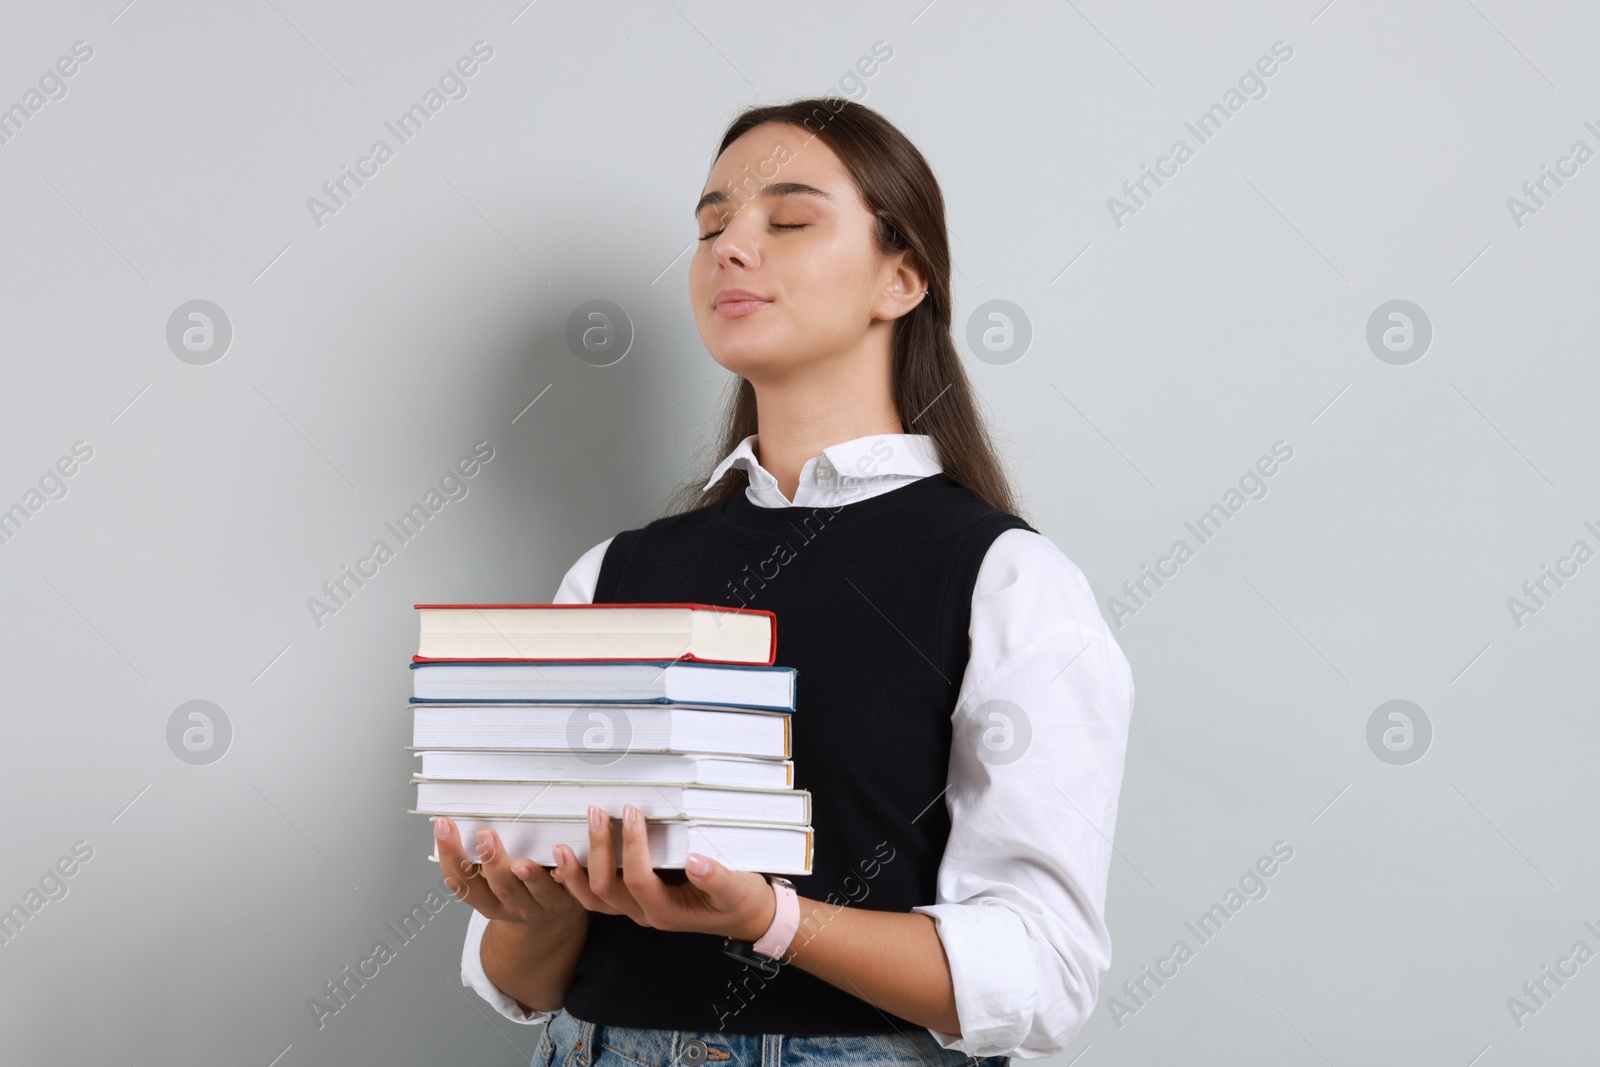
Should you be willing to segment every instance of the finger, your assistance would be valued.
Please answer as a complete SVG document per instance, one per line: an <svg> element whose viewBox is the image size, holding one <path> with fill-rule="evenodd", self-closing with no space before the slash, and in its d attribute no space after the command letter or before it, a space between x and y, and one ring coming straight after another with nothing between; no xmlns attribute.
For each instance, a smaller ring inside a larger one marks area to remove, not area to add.
<svg viewBox="0 0 1600 1067"><path fill-rule="evenodd" d="M509 863L511 873L521 881L535 901L548 910L559 910L570 908L574 903L573 899L545 868L525 858L517 858Z"/></svg>
<svg viewBox="0 0 1600 1067"><path fill-rule="evenodd" d="M590 806L590 851L588 869L589 886L593 893L608 905L611 913L627 915L642 922L642 911L617 873L617 865L612 839L612 818L605 810L595 806Z"/></svg>
<svg viewBox="0 0 1600 1067"><path fill-rule="evenodd" d="M623 808L623 882L630 895L639 905L641 914L654 926L663 921L669 925L676 916L673 912L672 902L664 884L652 868L649 853L646 820L635 806L628 804Z"/></svg>
<svg viewBox="0 0 1600 1067"><path fill-rule="evenodd" d="M595 895L604 899L615 881L615 861L612 844L611 818L607 812L591 804L588 809L589 817L589 828L588 885Z"/></svg>
<svg viewBox="0 0 1600 1067"><path fill-rule="evenodd" d="M452 820L443 816L435 816L434 823L438 861L446 886L457 898L475 909L491 915L499 909L499 900L478 873L475 864L467 858L461 843L458 829Z"/></svg>
<svg viewBox="0 0 1600 1067"><path fill-rule="evenodd" d="M533 904L532 898L523 882L511 872L510 861L498 836L491 828L484 827L477 830L476 839L482 876L502 904L512 908L525 908Z"/></svg>
<svg viewBox="0 0 1600 1067"><path fill-rule="evenodd" d="M588 910L609 914L620 914L615 908L594 894L584 868L579 864L575 852L567 845L556 845L555 850L557 861L557 871L567 892Z"/></svg>

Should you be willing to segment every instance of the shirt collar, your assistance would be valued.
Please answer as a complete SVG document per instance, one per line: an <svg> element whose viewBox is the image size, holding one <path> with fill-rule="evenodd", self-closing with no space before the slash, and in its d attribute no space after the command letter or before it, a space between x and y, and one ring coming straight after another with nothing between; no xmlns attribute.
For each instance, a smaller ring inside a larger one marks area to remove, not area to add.
<svg viewBox="0 0 1600 1067"><path fill-rule="evenodd" d="M825 459L844 480L891 475L919 477L940 473L943 469L931 436L919 434L874 434L827 446L819 459ZM744 469L752 485L775 484L776 478L760 464L754 450L757 434L745 437L734 450L717 465L703 489L710 490L730 468ZM807 464L814 469L814 461Z"/></svg>

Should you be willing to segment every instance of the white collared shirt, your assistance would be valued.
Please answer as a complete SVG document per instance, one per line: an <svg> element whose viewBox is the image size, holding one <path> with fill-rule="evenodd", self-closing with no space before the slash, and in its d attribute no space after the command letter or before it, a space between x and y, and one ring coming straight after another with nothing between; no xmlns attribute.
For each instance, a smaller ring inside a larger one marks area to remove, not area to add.
<svg viewBox="0 0 1600 1067"><path fill-rule="evenodd" d="M961 1036L928 1028L939 1045L975 1056L1047 1057L1062 1051L1087 1020L1112 957L1104 905L1134 692L1129 664L1112 636L1082 572L1046 537L1029 529L1010 529L991 542L974 584L969 631L970 654L953 716L954 737L973 736L1001 723L991 718L964 735L964 725L984 706L1001 699L1023 709L1031 734L1021 759L984 761L964 746L952 746L947 792L951 829L937 876L936 903L911 909L932 917L950 966ZM876 496L943 469L927 435L879 434L830 446L803 466L793 502L755 456L752 434L716 467L707 489L735 465L748 472L748 499L763 507L833 507ZM529 1024L546 1022L555 1012L524 1012L486 978L479 950L488 919L473 911L462 957L462 979L507 1018ZM609 538L584 554L565 575L553 603L591 603Z"/></svg>

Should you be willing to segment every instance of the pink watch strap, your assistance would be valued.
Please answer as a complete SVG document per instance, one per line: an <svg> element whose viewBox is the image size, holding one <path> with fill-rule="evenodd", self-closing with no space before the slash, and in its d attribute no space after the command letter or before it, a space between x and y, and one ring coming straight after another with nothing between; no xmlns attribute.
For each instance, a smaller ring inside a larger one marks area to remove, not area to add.
<svg viewBox="0 0 1600 1067"><path fill-rule="evenodd" d="M774 918L768 929L753 946L753 952L775 959L780 959L789 947L797 931L799 923L798 895L792 887L782 882L770 882L775 892L776 906Z"/></svg>

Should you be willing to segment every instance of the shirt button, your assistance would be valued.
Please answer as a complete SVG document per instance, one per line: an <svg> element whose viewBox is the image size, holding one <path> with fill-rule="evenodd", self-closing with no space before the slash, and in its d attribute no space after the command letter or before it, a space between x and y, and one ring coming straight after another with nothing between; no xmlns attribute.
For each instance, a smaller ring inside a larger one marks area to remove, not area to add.
<svg viewBox="0 0 1600 1067"><path fill-rule="evenodd" d="M819 478L824 479L830 479L834 473L832 467L826 463L818 464L817 473Z"/></svg>

